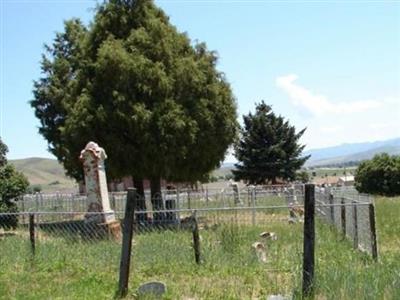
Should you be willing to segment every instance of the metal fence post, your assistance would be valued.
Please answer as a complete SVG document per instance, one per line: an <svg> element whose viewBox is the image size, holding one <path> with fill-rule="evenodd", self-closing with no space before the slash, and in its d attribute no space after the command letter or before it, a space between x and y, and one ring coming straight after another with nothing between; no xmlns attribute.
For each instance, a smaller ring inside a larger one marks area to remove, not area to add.
<svg viewBox="0 0 400 300"><path fill-rule="evenodd" d="M375 261L379 260L378 259L377 240L376 230L375 217L375 208L373 203L370 203L369 206L369 214L370 228L371 244L372 256Z"/></svg>
<svg viewBox="0 0 400 300"><path fill-rule="evenodd" d="M302 290L303 294L303 297L309 297L313 295L314 283L314 265L315 257L314 259L315 235L315 225L314 221L315 213L315 188L314 184L305 184L305 197L304 208L305 212L304 217L304 235L303 270L303 286Z"/></svg>
<svg viewBox="0 0 400 300"><path fill-rule="evenodd" d="M181 224L180 209L181 209L180 200L180 190L178 187L176 190L176 203L177 215L179 227Z"/></svg>
<svg viewBox="0 0 400 300"><path fill-rule="evenodd" d="M135 208L136 204L136 189L132 188L128 188L128 192L127 197L125 213L123 224L123 237L121 254L120 265L119 282L118 297L125 297L128 291L128 286L130 267L130 263L132 243L133 228Z"/></svg>
<svg viewBox="0 0 400 300"><path fill-rule="evenodd" d="M35 194L35 198L36 212L40 211L39 210L39 194L37 191Z"/></svg>
<svg viewBox="0 0 400 300"><path fill-rule="evenodd" d="M357 207L357 203L356 201L352 201L353 207L353 221L354 225L353 234L353 247L354 249L358 249L358 222Z"/></svg>
<svg viewBox="0 0 400 300"><path fill-rule="evenodd" d="M208 187L206 187L206 203L208 205L206 205L208 209L209 198L208 195Z"/></svg>
<svg viewBox="0 0 400 300"><path fill-rule="evenodd" d="M345 200L343 196L341 199L341 222L342 232L344 239L346 236L346 211Z"/></svg>
<svg viewBox="0 0 400 300"><path fill-rule="evenodd" d="M21 201L21 208L23 213L25 212L25 197L24 195L22 196L21 197L19 201ZM25 215L26 214L22 214L22 221L24 225L25 223Z"/></svg>
<svg viewBox="0 0 400 300"><path fill-rule="evenodd" d="M255 192L256 187L254 186L252 187L251 196L252 213L252 225L254 226L256 223L256 209L255 205L256 191Z"/></svg>

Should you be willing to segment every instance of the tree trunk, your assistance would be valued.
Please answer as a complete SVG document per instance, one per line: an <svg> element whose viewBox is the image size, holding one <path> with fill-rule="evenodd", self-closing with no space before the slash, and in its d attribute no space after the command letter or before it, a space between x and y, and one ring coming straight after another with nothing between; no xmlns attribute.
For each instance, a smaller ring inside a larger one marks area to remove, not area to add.
<svg viewBox="0 0 400 300"><path fill-rule="evenodd" d="M155 178L150 179L151 194L151 200L153 208L153 211L163 210L163 205L161 189L161 181L159 177ZM154 212L153 215L153 220L156 225L161 224L164 218L164 217L162 213Z"/></svg>
<svg viewBox="0 0 400 300"><path fill-rule="evenodd" d="M136 194L138 198L136 204L135 211L146 211L145 193L144 188L143 179L141 178L133 177L132 175L134 186L136 189ZM147 213L142 213L144 214L138 214L137 217L139 222L147 222Z"/></svg>

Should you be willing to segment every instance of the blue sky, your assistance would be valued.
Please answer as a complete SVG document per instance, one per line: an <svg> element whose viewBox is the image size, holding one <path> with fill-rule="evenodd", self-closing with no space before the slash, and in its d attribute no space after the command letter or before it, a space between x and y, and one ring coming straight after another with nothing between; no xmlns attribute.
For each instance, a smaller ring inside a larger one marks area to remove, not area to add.
<svg viewBox="0 0 400 300"><path fill-rule="evenodd" d="M226 74L237 99L239 116L254 110L254 103L263 99L299 129L308 127L302 141L308 149L335 145L343 143L381 140L400 136L400 1L184 1L164 0L155 2L163 8L180 31L186 31L191 39L206 42L209 48L218 52L220 57L218 68ZM50 43L56 32L63 30L63 20L78 16L87 24L93 16L94 1L20 0L0 0L1 43L0 90L1 104L0 135L9 147L9 159L37 156L52 157L47 151L47 143L37 132L38 123L28 102L32 97L32 82L40 77L40 61L44 43ZM233 161L231 156L226 159Z"/></svg>

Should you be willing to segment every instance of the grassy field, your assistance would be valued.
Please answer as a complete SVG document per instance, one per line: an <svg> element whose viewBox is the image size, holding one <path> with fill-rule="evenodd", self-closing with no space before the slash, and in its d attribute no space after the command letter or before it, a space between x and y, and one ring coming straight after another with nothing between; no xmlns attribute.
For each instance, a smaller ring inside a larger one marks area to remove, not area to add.
<svg viewBox="0 0 400 300"><path fill-rule="evenodd" d="M270 294L294 295L298 299L301 287L302 247L302 224L289 225L281 218L288 213L282 210L282 214L265 214L266 221L264 226L250 226L238 225L234 223L203 228L200 232L203 263L199 266L195 265L190 231L154 231L136 235L133 250L132 271L128 299L136 299L135 291L141 283L152 280L159 280L167 283L168 289L165 299L263 299ZM30 255L27 234L4 237L0 241L0 299L112 299L117 288L120 244L112 241L78 242L43 234L39 239L35 258ZM378 198L377 203L377 220L380 256L379 263L374 262L368 255L352 250L350 242L341 240L340 236L326 225L317 223L316 240L316 299L400 299L400 242L399 232L400 198ZM269 242L267 248L267 263L260 263L251 248L251 244L260 239L257 235L264 230L277 232L278 240Z"/></svg>

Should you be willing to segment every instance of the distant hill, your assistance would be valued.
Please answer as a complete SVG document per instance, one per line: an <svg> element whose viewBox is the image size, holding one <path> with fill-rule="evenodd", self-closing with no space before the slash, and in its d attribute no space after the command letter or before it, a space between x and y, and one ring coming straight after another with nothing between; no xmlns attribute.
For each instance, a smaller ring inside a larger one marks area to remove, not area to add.
<svg viewBox="0 0 400 300"><path fill-rule="evenodd" d="M9 162L13 164L17 170L23 173L28 179L31 185L40 185L43 191L48 192L56 191L65 192L70 192L77 191L77 185L75 181L65 175L65 171L62 165L58 161L54 159L42 158L33 157L33 158L10 160Z"/></svg>
<svg viewBox="0 0 400 300"><path fill-rule="evenodd" d="M391 155L395 155L400 154L400 137L395 139L392 139L383 141L348 144L344 144L337 146L310 150L303 153L306 155L311 155L311 158L306 162L306 166L317 166L337 164L339 165L351 161L359 161L372 158L376 154L385 152Z"/></svg>

